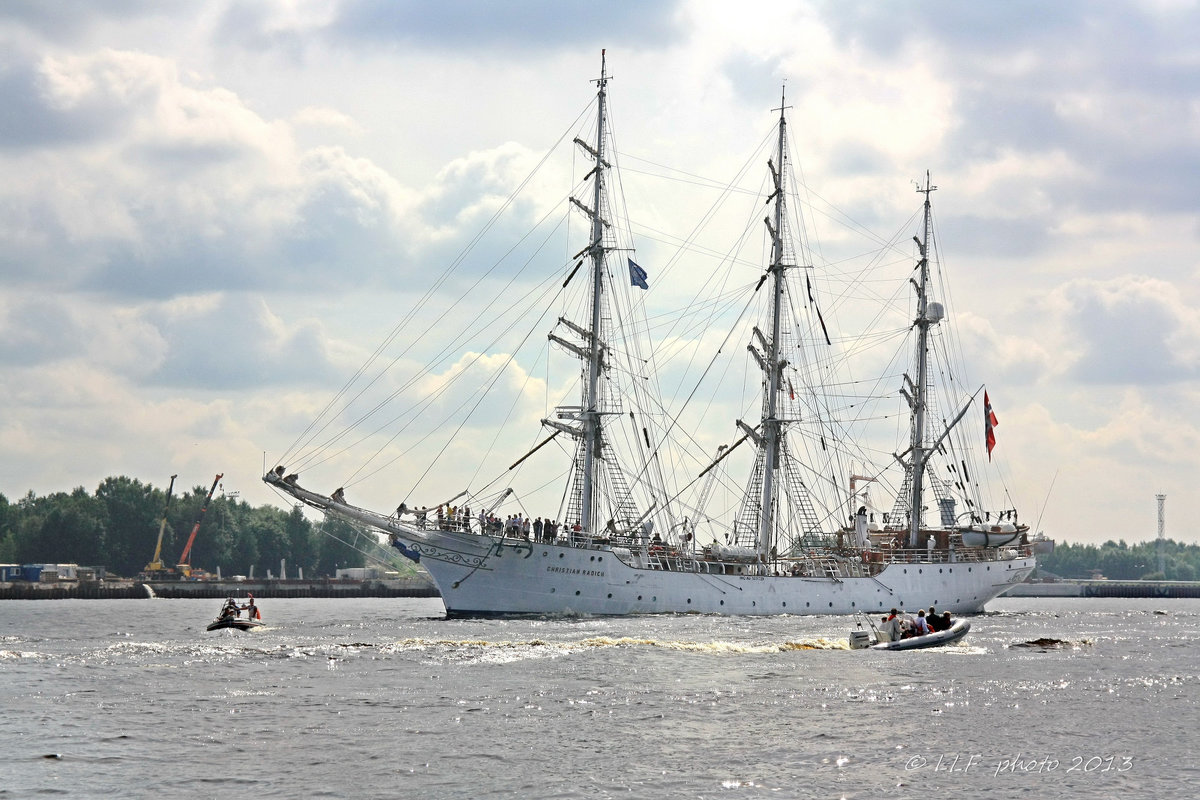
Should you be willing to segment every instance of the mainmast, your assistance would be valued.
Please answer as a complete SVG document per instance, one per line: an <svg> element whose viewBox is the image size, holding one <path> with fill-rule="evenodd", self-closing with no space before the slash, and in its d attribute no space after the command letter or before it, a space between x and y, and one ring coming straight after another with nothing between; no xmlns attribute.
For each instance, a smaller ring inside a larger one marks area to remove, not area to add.
<svg viewBox="0 0 1200 800"><path fill-rule="evenodd" d="M764 563L769 559L773 543L775 473L778 467L781 431L777 405L782 366L780 359L780 335L784 285L785 254L783 234L786 166L785 159L786 125L784 92L781 101L776 166L769 163L774 181L774 204L773 217L765 220L772 239L772 259L770 267L772 298L771 332L766 344L768 350L764 366L766 373L766 395L760 427L764 452L763 475L758 537L759 553Z"/></svg>
<svg viewBox="0 0 1200 800"><path fill-rule="evenodd" d="M928 171L925 185L916 190L925 195L924 208L923 239L915 239L919 252L919 277L915 283L917 295L917 316L914 324L917 328L917 378L910 401L912 409L911 456L911 478L909 547L920 547L920 533L922 522L923 486L927 455L925 444L928 380L928 347L929 329L942 318L942 309L938 303L930 304L928 299L929 263L928 253L932 230L932 220L930 194L938 188L932 185Z"/></svg>

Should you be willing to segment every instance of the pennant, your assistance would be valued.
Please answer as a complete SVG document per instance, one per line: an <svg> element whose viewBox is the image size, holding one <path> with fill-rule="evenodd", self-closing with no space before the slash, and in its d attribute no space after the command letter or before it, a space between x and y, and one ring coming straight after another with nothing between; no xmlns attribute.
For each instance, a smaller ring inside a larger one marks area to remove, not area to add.
<svg viewBox="0 0 1200 800"><path fill-rule="evenodd" d="M996 416L993 411L987 391L985 389L984 405L985 439L989 460L990 462L992 451L996 444L994 429L999 424Z"/></svg>
<svg viewBox="0 0 1200 800"><path fill-rule="evenodd" d="M648 289L647 275L646 271L630 259L627 259L629 268L631 284L644 290Z"/></svg>

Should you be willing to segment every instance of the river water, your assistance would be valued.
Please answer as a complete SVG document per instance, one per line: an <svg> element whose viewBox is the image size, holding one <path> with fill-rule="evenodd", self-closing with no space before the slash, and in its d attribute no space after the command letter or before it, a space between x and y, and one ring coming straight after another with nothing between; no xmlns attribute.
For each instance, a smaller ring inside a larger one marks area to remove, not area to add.
<svg viewBox="0 0 1200 800"><path fill-rule="evenodd" d="M903 653L846 650L850 617L733 618L701 616L566 619L444 620L438 599L269 600L263 602L264 630L205 632L219 600L98 600L10 601L0 605L0 797L345 798L1011 798L1155 798L1193 795L1200 775L1200 669L1197 658L1200 600L1000 599L990 604L964 643L947 648ZM1019 646L1037 639L1060 639L1057 645Z"/></svg>

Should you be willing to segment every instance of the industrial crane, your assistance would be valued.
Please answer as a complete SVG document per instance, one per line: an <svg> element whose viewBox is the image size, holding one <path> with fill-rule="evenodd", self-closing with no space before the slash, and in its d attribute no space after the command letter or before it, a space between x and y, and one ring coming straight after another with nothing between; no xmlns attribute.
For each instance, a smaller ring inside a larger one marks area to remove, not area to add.
<svg viewBox="0 0 1200 800"><path fill-rule="evenodd" d="M155 551L152 561L145 568L145 573L152 576L156 573L160 574L164 572L165 568L161 560L161 553L163 540L174 482L178 475L172 475L166 495L166 500L163 513Z"/></svg>
<svg viewBox="0 0 1200 800"><path fill-rule="evenodd" d="M224 474L217 474L211 487L200 509L186 544L176 565L176 570L182 578L190 578L192 574L192 569L189 561L191 550L208 506Z"/></svg>

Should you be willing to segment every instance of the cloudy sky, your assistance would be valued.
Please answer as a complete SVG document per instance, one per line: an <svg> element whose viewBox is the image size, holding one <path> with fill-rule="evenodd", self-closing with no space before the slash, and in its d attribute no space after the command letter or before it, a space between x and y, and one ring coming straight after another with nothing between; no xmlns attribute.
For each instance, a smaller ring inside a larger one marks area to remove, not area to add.
<svg viewBox="0 0 1200 800"><path fill-rule="evenodd" d="M1168 534L1189 542L1185 501L1200 482L1200 5L1186 0L1019 2L413 2L374 0L217 0L206 2L13 0L0 8L0 492L9 498L86 487L121 473L161 486L176 472L185 486L206 485L221 471L226 489L253 503L283 503L259 483L263 461L285 450L434 274L469 240L503 197L590 101L601 48L608 48L613 115L626 156L717 181L727 180L769 131L785 80L799 165L824 198L888 235L917 209L911 181L933 170L941 245L952 266L969 349L987 357L973 372L989 386L1014 495L1049 535L1075 543L1156 536L1155 493L1167 493ZM646 208L665 238L686 236L698 207L658 201L639 190L627 202Z"/></svg>

